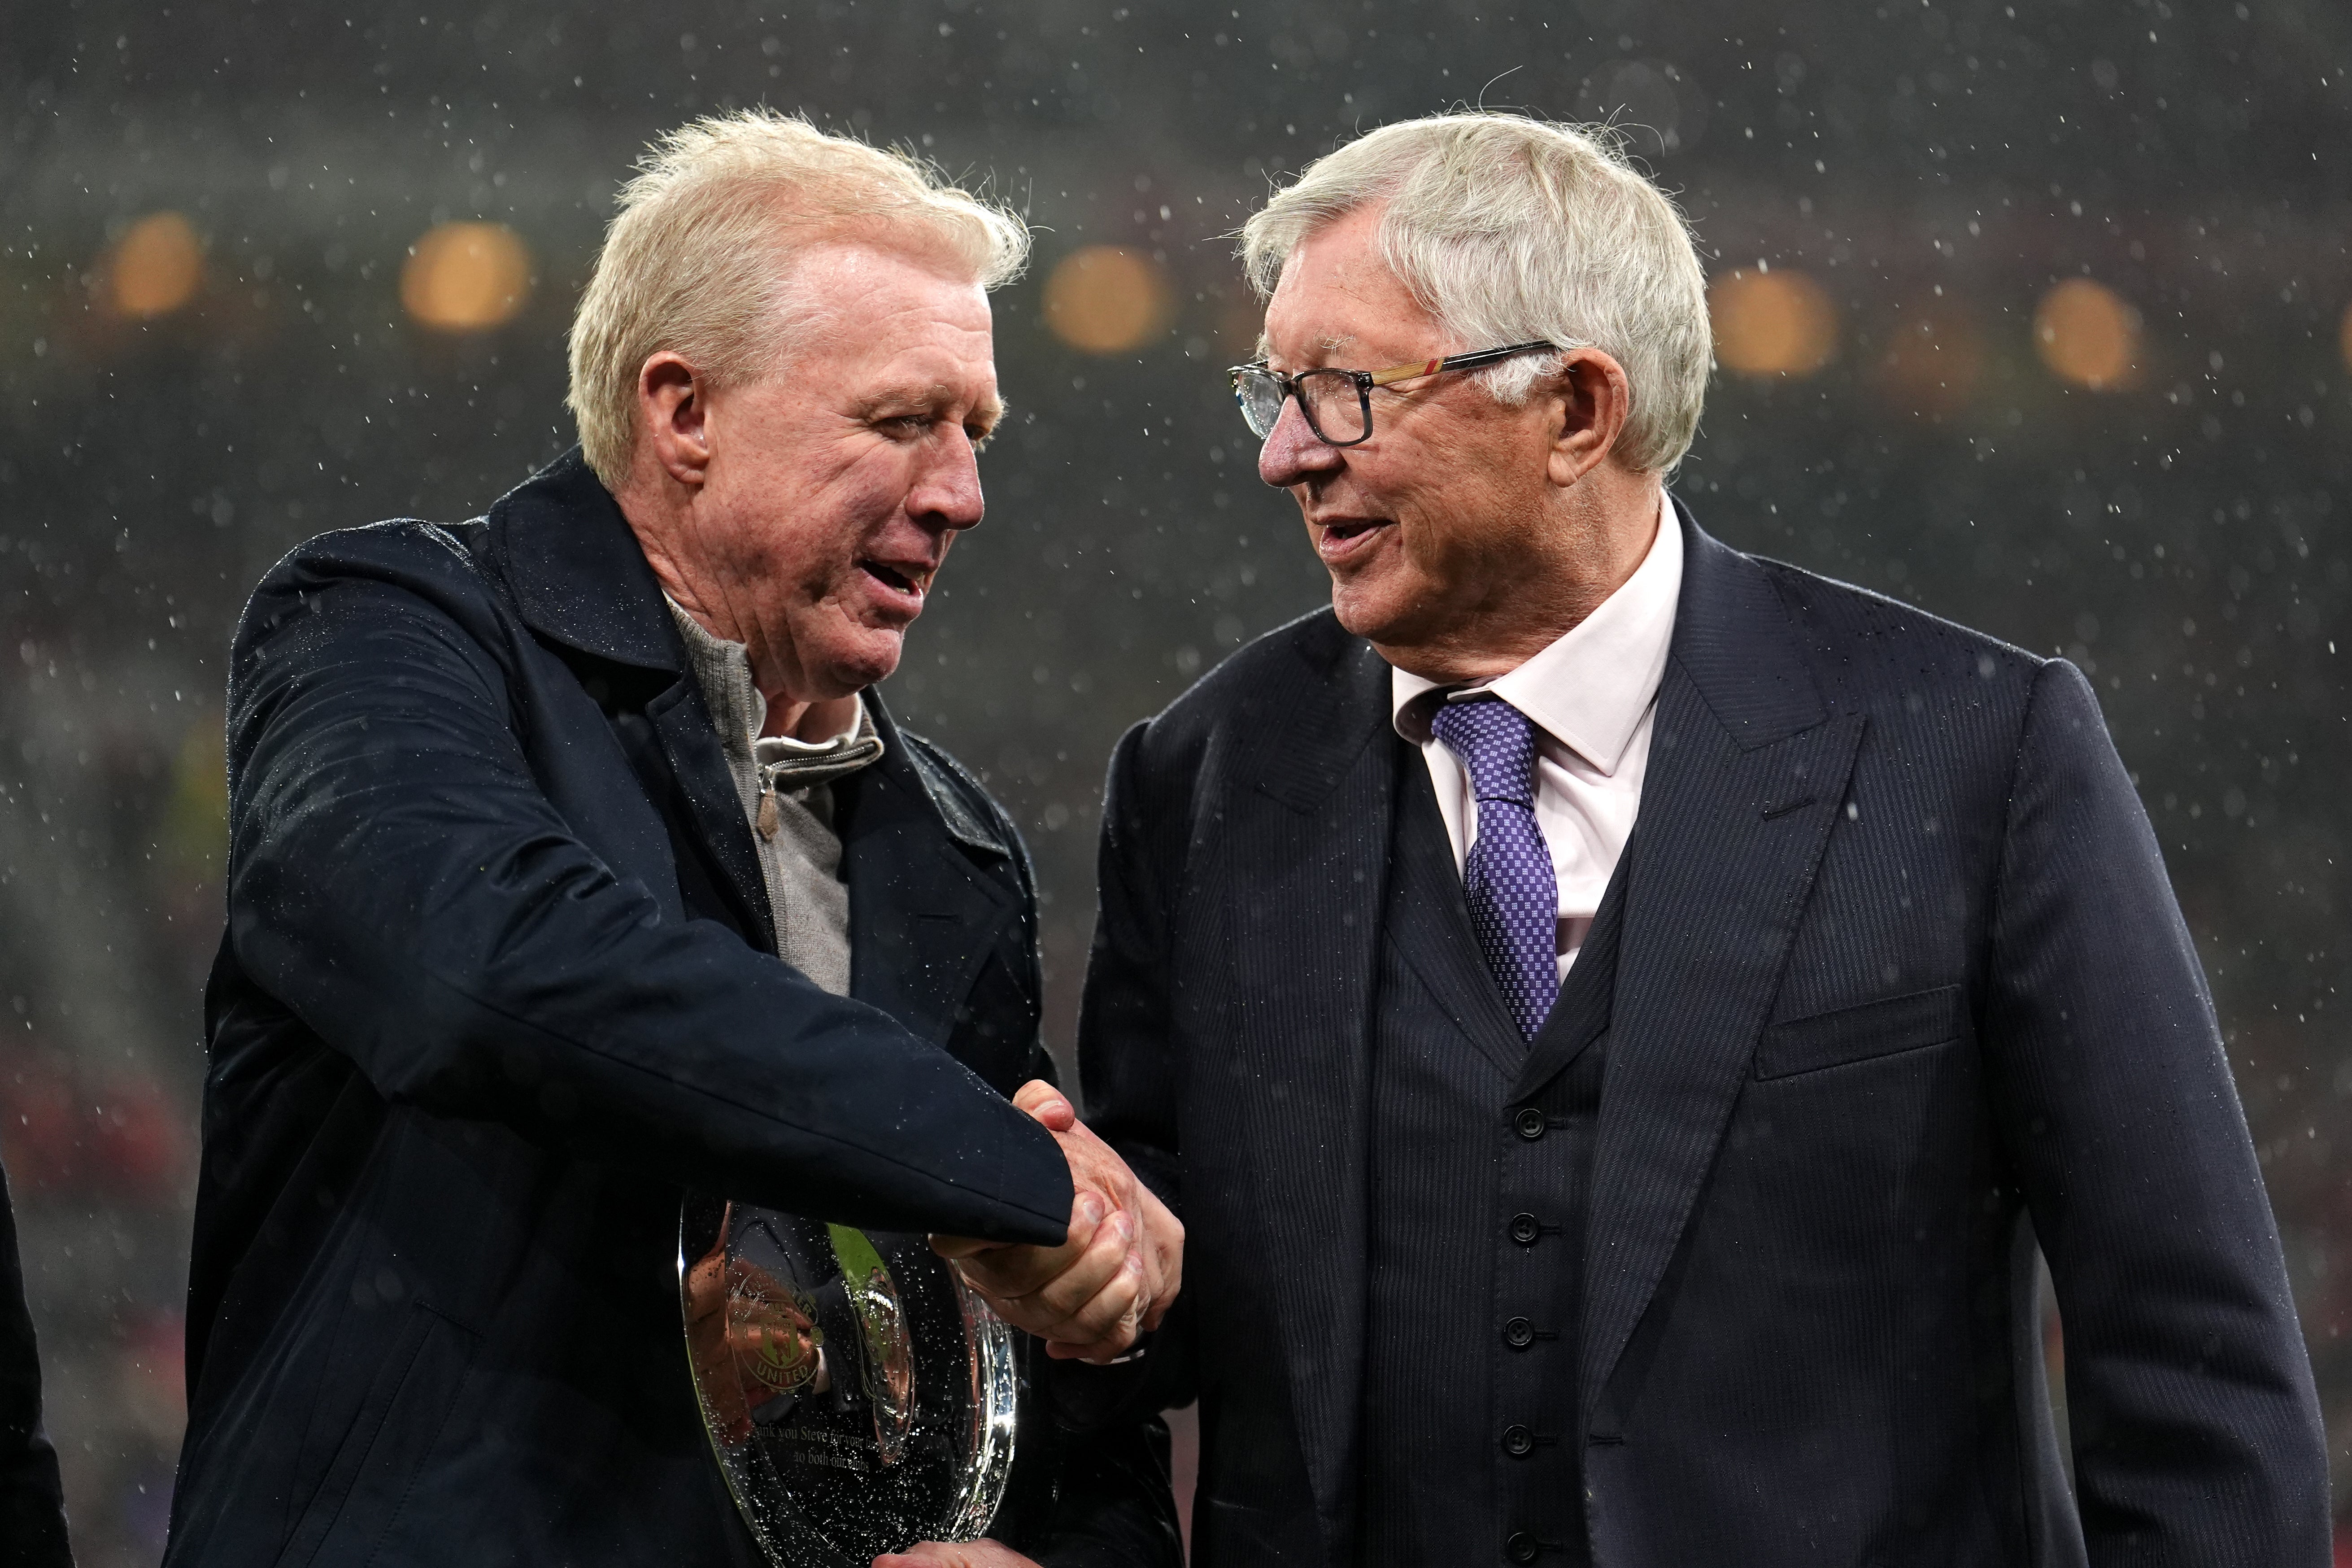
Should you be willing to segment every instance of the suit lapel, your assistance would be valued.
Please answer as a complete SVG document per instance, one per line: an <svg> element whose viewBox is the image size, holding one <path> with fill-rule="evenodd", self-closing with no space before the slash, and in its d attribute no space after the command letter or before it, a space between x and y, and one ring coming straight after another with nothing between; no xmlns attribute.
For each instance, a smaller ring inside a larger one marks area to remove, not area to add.
<svg viewBox="0 0 2352 1568"><path fill-rule="evenodd" d="M543 637L594 658L671 675L671 682L646 703L646 710L684 805L683 823L709 862L743 929L766 951L774 951L773 925L757 856L728 764L656 579L625 515L574 448L497 502L488 516L491 559L526 623Z"/></svg>
<svg viewBox="0 0 2352 1568"><path fill-rule="evenodd" d="M1424 762L1411 747L1400 745L1393 876L1397 879L1395 899L1383 904L1395 917L1386 934L1455 1025L1507 1080L1519 1075L1529 1050L1487 967L1468 914L1462 876L1454 862Z"/></svg>
<svg viewBox="0 0 2352 1568"><path fill-rule="evenodd" d="M1388 668L1366 644L1346 637L1332 622L1328 638L1288 681L1266 691L1228 799L1228 857L1223 884L1235 889L1227 949L1241 1006L1226 1017L1248 1139L1274 1206L1265 1237L1293 1410L1323 1527L1335 1541L1349 1525L1360 1389L1367 1250L1365 1151L1369 1036L1399 747L1389 724Z"/></svg>
<svg viewBox="0 0 2352 1568"><path fill-rule="evenodd" d="M1529 1044L1508 1095L1510 1103L1531 1100L1610 1026L1615 982L1617 948L1630 866L1622 856L1607 886L1575 963L1571 967L1548 1022Z"/></svg>
<svg viewBox="0 0 2352 1568"><path fill-rule="evenodd" d="M1701 534L1684 513L1687 559L1672 656L1662 685L1640 816L1631 842L1612 1019L1594 1155L1580 1372L1587 1420L1675 1248L1745 1078L1816 867L1839 809L1864 723L1828 711L1806 667L1777 592L1759 566Z"/></svg>
<svg viewBox="0 0 2352 1568"><path fill-rule="evenodd" d="M851 994L889 1013L908 1029L946 1047L982 964L1018 908L1013 891L982 873L970 850L1010 858L1013 851L985 824L978 823L943 784L936 790L923 773L925 764L891 721L877 697L870 691L866 699L886 748L880 761L837 786L844 848L843 874L849 889L853 969Z"/></svg>

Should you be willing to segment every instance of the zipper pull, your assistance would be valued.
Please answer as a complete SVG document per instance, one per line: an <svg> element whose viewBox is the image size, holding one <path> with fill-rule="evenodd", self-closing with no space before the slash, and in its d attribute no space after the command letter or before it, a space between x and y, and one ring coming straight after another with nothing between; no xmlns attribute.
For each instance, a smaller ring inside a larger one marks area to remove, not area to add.
<svg viewBox="0 0 2352 1568"><path fill-rule="evenodd" d="M757 813L757 830L763 840L772 841L780 828L780 814L772 786L763 780Z"/></svg>

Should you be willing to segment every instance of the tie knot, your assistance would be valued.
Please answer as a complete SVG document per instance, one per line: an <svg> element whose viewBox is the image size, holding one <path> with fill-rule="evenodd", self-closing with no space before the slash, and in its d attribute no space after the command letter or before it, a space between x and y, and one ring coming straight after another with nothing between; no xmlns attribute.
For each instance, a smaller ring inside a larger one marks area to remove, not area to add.
<svg viewBox="0 0 2352 1568"><path fill-rule="evenodd" d="M1433 733L1469 770L1476 799L1531 804L1535 751L1533 728L1527 717L1506 701L1489 697L1443 703L1433 721Z"/></svg>

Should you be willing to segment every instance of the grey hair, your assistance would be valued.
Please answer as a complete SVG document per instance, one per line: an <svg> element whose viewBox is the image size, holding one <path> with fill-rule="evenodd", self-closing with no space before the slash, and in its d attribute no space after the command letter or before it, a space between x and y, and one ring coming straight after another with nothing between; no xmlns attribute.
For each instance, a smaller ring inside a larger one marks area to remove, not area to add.
<svg viewBox="0 0 2352 1568"><path fill-rule="evenodd" d="M1672 201L1629 163L1612 132L1496 111L1431 116L1381 128L1313 163L1244 224L1239 254L1261 299L1271 295L1292 252L1315 231L1367 205L1386 202L1378 234L1383 259L1416 299L1455 340L1454 353L1537 339L1568 349L1596 347L1620 362L1632 386L1632 407L1616 451L1635 470L1669 472L1689 448L1697 426L1713 354L1704 274L1686 220ZM1560 370L1561 357L1529 354L1475 374L1496 398L1521 404L1539 380Z"/></svg>
<svg viewBox="0 0 2352 1568"><path fill-rule="evenodd" d="M991 289L1017 278L1027 261L1031 236L1020 216L950 184L935 168L910 156L820 131L805 120L762 108L697 120L660 138L625 186L571 329L569 395L587 463L609 488L619 488L629 471L635 436L637 380L646 358L664 350L677 353L714 386L753 380L781 360L806 310L793 289L793 255L828 239L854 236L936 258Z"/></svg>

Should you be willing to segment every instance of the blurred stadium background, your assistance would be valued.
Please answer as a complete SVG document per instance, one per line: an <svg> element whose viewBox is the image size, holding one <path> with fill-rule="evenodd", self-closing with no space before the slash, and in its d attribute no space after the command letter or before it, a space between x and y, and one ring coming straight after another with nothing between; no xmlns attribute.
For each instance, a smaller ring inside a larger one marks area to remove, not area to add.
<svg viewBox="0 0 2352 1568"><path fill-rule="evenodd" d="M923 0L585 8L518 3L356 13L278 0L188 5L5 1L0 106L0 1152L15 1186L79 1548L89 1565L152 1563L160 1550L181 1415L180 1320L202 1074L198 996L221 917L221 654L247 585L288 545L317 531L397 514L467 517L569 442L561 340L619 179L646 137L698 111L764 100L983 177L1042 227L1032 276L999 298L999 360L1014 418L984 459L990 521L960 550L887 700L978 768L1020 819L1044 867L1055 1045L1066 1049L1088 929L1097 786L1111 741L1242 641L1324 599L1287 500L1261 487L1220 370L1248 353L1257 323L1227 237L1267 184L1357 127L1471 101L1616 122L1692 215L1709 258L1722 372L1679 489L1718 535L2075 659L2093 678L2157 826L2205 958L2282 1224L2344 1483L2352 1478L2352 1202L2346 1013L2352 563L2352 11L2316 0L1638 5L1637 0L1138 5Z"/></svg>

